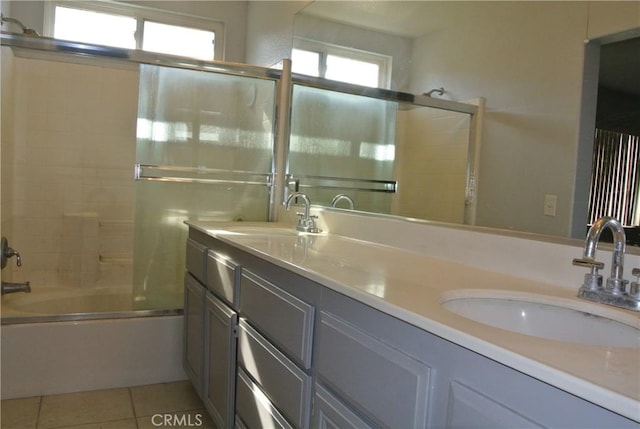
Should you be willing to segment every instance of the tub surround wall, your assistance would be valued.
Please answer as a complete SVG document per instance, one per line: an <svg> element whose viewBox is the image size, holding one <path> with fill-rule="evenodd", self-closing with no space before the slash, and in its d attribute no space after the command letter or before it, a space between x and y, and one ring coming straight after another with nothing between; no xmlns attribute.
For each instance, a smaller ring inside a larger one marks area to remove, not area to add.
<svg viewBox="0 0 640 429"><path fill-rule="evenodd" d="M115 222L133 222L135 184L132 178L132 167L135 162L135 148L138 72L136 68L116 68L19 57L7 47L2 47L3 70L2 79L2 123L10 125L2 128L2 195L3 203L2 232L23 257L23 266L18 270L13 263L2 272L4 281L31 281L32 287L83 286L101 280L101 249L113 248L114 234L98 226ZM115 279L109 272L109 286L131 283L131 274L121 269L123 277ZM128 242L119 240L120 254L133 254L133 239L131 234ZM10 73L5 73L5 59L12 65Z"/></svg>

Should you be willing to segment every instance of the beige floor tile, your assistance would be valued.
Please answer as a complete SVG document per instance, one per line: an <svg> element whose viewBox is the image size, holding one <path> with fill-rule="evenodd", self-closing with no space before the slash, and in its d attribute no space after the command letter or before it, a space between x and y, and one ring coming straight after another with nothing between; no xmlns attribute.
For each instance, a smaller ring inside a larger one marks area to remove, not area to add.
<svg viewBox="0 0 640 429"><path fill-rule="evenodd" d="M210 417L204 409L199 410L185 411L180 411L169 413L161 413L137 418L138 425L138 429L150 429L166 427L179 428L216 429Z"/></svg>
<svg viewBox="0 0 640 429"><path fill-rule="evenodd" d="M149 416L160 413L170 413L176 411L196 410L204 408L202 403L188 380L179 382L149 385L147 386L131 387L131 392L136 415L138 417Z"/></svg>
<svg viewBox="0 0 640 429"><path fill-rule="evenodd" d="M125 388L121 389L114 389L66 394L43 396L38 424L38 429L54 428L92 423L121 420L134 417L129 390Z"/></svg>
<svg viewBox="0 0 640 429"><path fill-rule="evenodd" d="M135 418L128 419L111 421L96 423L92 423L84 425L74 426L60 427L55 429L138 429L138 427Z"/></svg>
<svg viewBox="0 0 640 429"><path fill-rule="evenodd" d="M16 399L2 400L0 413L1 419L1 429L35 429L37 422L41 399L40 397L31 397L33 398Z"/></svg>

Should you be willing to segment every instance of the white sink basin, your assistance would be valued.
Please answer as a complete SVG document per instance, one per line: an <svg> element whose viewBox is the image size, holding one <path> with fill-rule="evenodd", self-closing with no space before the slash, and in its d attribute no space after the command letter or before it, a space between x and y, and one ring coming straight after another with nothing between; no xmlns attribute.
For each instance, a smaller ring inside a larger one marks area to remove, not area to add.
<svg viewBox="0 0 640 429"><path fill-rule="evenodd" d="M506 291L462 290L442 295L441 304L444 308L468 319L498 328L523 334L553 340L590 345L633 348L640 348L640 319L630 314L593 303L540 295Z"/></svg>

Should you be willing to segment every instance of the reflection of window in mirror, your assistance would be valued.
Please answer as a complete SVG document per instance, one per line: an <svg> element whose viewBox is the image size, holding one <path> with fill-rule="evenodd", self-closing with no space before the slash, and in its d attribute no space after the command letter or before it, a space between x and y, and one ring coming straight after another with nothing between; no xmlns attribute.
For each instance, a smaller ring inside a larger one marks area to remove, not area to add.
<svg viewBox="0 0 640 429"><path fill-rule="evenodd" d="M595 130L592 163L588 225L601 216L612 216L621 221L625 227L629 244L640 245L640 156L640 54L640 37L604 44L600 47Z"/></svg>
<svg viewBox="0 0 640 429"><path fill-rule="evenodd" d="M372 87L389 88L390 80L391 58L380 54L317 42L296 40L296 47L292 51L292 72L365 86Z"/></svg>

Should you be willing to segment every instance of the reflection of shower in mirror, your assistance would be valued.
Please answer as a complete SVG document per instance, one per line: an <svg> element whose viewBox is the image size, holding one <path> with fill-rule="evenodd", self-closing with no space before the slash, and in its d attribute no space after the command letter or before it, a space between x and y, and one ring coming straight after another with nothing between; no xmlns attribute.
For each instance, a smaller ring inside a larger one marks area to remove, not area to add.
<svg viewBox="0 0 640 429"><path fill-rule="evenodd" d="M0 25L4 25L5 22L10 23L12 23L20 27L24 35L32 36L36 37L40 37L39 33L35 30L27 27L20 21L14 18L7 17L2 14L1 16L0 14Z"/></svg>
<svg viewBox="0 0 640 429"><path fill-rule="evenodd" d="M444 88L442 87L438 88L434 88L429 91L422 94L429 97L431 97L434 95L432 94L437 94L438 96L442 96L445 92Z"/></svg>

